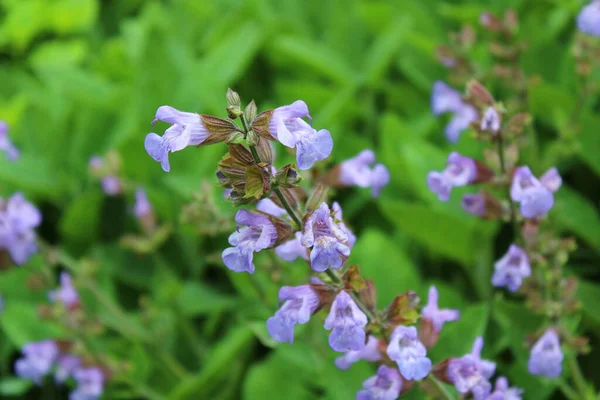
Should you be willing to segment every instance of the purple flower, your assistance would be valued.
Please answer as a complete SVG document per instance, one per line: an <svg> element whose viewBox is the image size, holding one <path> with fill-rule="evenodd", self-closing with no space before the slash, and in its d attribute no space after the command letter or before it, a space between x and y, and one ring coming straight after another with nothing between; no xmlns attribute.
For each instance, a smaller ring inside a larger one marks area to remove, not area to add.
<svg viewBox="0 0 600 400"><path fill-rule="evenodd" d="M329 131L323 129L318 131L301 118L306 117L310 117L306 103L300 100L289 105L280 107L275 109L269 122L269 130L276 139L284 145L291 148L296 148L296 156L298 168L302 170L310 169L317 161L323 160L329 156L333 148L333 142Z"/></svg>
<svg viewBox="0 0 600 400"><path fill-rule="evenodd" d="M418 339L417 330L414 326L406 327L408 326L398 325L391 334L390 342L387 349L387 353L390 358L397 363L401 374L406 380L419 380L425 378L429 373L431 369L431 360L426 357L427 351L425 347Z"/></svg>
<svg viewBox="0 0 600 400"><path fill-rule="evenodd" d="M244 272L253 273L255 268L253 262L253 253L273 246L277 240L277 229L267 216L260 214L255 214L243 209L238 211L235 217L236 222L239 224L236 232L232 233L229 238L229 242L233 247L228 248L223 251L222 256L223 261L228 268L236 272ZM239 229L239 225L245 226Z"/></svg>
<svg viewBox="0 0 600 400"><path fill-rule="evenodd" d="M202 122L198 114L186 112L182 112L170 106L162 106L157 109L155 120L151 121L153 125L157 120L172 124L161 137L155 133L150 133L146 136L144 145L147 152L153 159L161 163L162 168L165 172L169 172L170 168L168 157L168 153L182 150L188 146L192 146L199 145L208 138L209 132Z"/></svg>
<svg viewBox="0 0 600 400"><path fill-rule="evenodd" d="M135 197L134 212L135 216L140 219L152 214L153 210L151 205L147 197L146 192L142 188L138 188L135 193Z"/></svg>
<svg viewBox="0 0 600 400"><path fill-rule="evenodd" d="M479 194L465 194L462 199L461 204L463 210L472 215L481 216L486 215L486 201L484 196Z"/></svg>
<svg viewBox="0 0 600 400"><path fill-rule="evenodd" d="M52 303L58 301L62 303L66 308L70 308L79 304L78 294L76 290L71 283L71 279L70 275L66 272L62 272L60 276L60 288L52 291L49 294L49 298Z"/></svg>
<svg viewBox="0 0 600 400"><path fill-rule="evenodd" d="M264 199L257 202L256 209L267 214L277 217L282 217L288 213L285 209L280 207L274 203L271 199Z"/></svg>
<svg viewBox="0 0 600 400"><path fill-rule="evenodd" d="M554 204L554 197L551 191L538 180L532 173L528 166L516 168L511 187L510 194L513 201L520 203L520 210L522 215L526 218L533 218L545 214L551 209ZM555 182L555 179L548 178L547 182Z"/></svg>
<svg viewBox="0 0 600 400"><path fill-rule="evenodd" d="M33 229L41 223L41 214L35 206L27 201L21 193L15 193L5 204L4 210L0 210L0 248L7 249L15 263L19 265L24 264L29 258L33 254L37 251L36 235ZM0 206L2 202L0 198Z"/></svg>
<svg viewBox="0 0 600 400"><path fill-rule="evenodd" d="M454 113L453 117L445 129L446 136L449 141L454 142L458 140L460 133L469 127L471 123L475 122L478 118L477 110L471 105L463 101L460 93L441 81L434 82L434 86L431 101L432 111L436 116L447 112Z"/></svg>
<svg viewBox="0 0 600 400"><path fill-rule="evenodd" d="M352 249L356 241L356 237L352 231L347 227L343 221L343 213L341 207L337 201L332 204L332 209L334 214L334 218L338 221L338 225L347 236L347 242L349 249Z"/></svg>
<svg viewBox="0 0 600 400"><path fill-rule="evenodd" d="M496 381L495 388L494 392L487 397L486 400L522 400L521 396L524 391L520 389L515 387L509 387L508 380L504 377L499 377Z"/></svg>
<svg viewBox="0 0 600 400"><path fill-rule="evenodd" d="M116 176L108 175L110 176L105 176L101 178L101 186L104 193L110 196L112 196L120 194L122 190L121 180Z"/></svg>
<svg viewBox="0 0 600 400"><path fill-rule="evenodd" d="M516 245L512 244L505 255L495 263L494 267L495 271L492 277L492 284L496 287L507 287L509 291L514 292L518 290L522 284L523 279L531 275L531 270L528 256L525 251Z"/></svg>
<svg viewBox="0 0 600 400"><path fill-rule="evenodd" d="M589 4L584 7L580 12L577 18L577 25L579 30L584 33L588 35L595 36L600 36L600 1L594 0Z"/></svg>
<svg viewBox="0 0 600 400"><path fill-rule="evenodd" d="M475 341L471 353L459 358L451 360L448 365L447 375L449 379L454 385L457 391L463 394L471 392L475 400L483 400L491 393L491 384L489 380L495 372L495 363L481 359L481 352L483 345L483 339L479 336Z"/></svg>
<svg viewBox="0 0 600 400"><path fill-rule="evenodd" d="M19 159L20 153L18 149L11 142L8 137L8 126L5 121L0 121L0 152L4 152L8 160L15 161Z"/></svg>
<svg viewBox="0 0 600 400"><path fill-rule="evenodd" d="M540 181L546 188L552 192L556 192L562 185L562 179L556 167L552 167L541 176Z"/></svg>
<svg viewBox="0 0 600 400"><path fill-rule="evenodd" d="M360 310L348 293L341 291L334 300L329 314L325 320L324 328L332 331L329 337L329 343L333 350L340 352L355 351L362 350L365 346L365 333L364 328L368 322L366 315Z"/></svg>
<svg viewBox="0 0 600 400"><path fill-rule="evenodd" d="M26 344L22 349L23 358L18 359L15 363L15 369L16 373L19 377L32 380L37 384L41 384L41 379L50 372L59 354L59 349L55 342L51 340L45 340L40 342L34 342Z"/></svg>
<svg viewBox="0 0 600 400"><path fill-rule="evenodd" d="M102 169L104 168L104 162L103 158L97 155L95 155L90 158L89 162L89 166L93 171L98 172Z"/></svg>
<svg viewBox="0 0 600 400"><path fill-rule="evenodd" d="M319 208L312 213L306 220L303 227L302 244L305 247L312 247L310 255L311 265L312 269L318 272L323 272L329 268L336 269L341 268L347 259L350 253L350 249L347 244L348 237L341 227L332 218L329 208L326 203L322 203Z"/></svg>
<svg viewBox="0 0 600 400"><path fill-rule="evenodd" d="M435 332L439 333L443 327L444 323L458 320L460 317L460 313L458 310L450 309L438 309L438 292L436 286L430 286L428 294L428 304L421 310L422 318L427 319L431 321Z"/></svg>
<svg viewBox="0 0 600 400"><path fill-rule="evenodd" d="M92 367L84 368L80 367L75 369L73 372L73 376L77 383L76 390L70 393L69 400L96 400L103 394L104 375L101 369L97 367Z"/></svg>
<svg viewBox="0 0 600 400"><path fill-rule="evenodd" d="M294 261L299 258L306 260L310 260L309 259L308 251L306 247L302 246L301 242L302 232L295 232L294 238L282 244L275 248L275 251L278 256L284 260L290 262Z"/></svg>
<svg viewBox="0 0 600 400"><path fill-rule="evenodd" d="M358 400L396 400L400 394L402 387L402 380L397 370L382 365L378 368L377 375L369 378L363 384L364 389L358 392L356 398Z"/></svg>
<svg viewBox="0 0 600 400"><path fill-rule="evenodd" d="M280 289L279 294L280 301L284 302L280 309L276 312L274 316L268 319L266 324L270 335L274 339L279 342L286 342L293 343L294 335L294 328L296 324L304 324L308 322L311 315L315 312L319 305L319 298L315 291L308 285L301 285L303 286L291 287L285 286Z"/></svg>
<svg viewBox="0 0 600 400"><path fill-rule="evenodd" d="M480 128L483 131L490 131L494 133L499 131L501 122L500 120L500 116L497 111L493 106L489 106L486 110L481 121Z"/></svg>
<svg viewBox="0 0 600 400"><path fill-rule="evenodd" d="M381 360L381 355L378 349L378 339L373 336L369 336L366 344L364 348L360 350L356 351L350 351L346 352L343 356L338 357L335 361L335 365L340 369L345 370L349 369L351 365L358 361L363 360L374 362Z"/></svg>
<svg viewBox="0 0 600 400"><path fill-rule="evenodd" d="M376 164L371 169L371 165L375 163L375 154L370 150L364 150L356 156L341 163L339 171L339 181L342 185L349 186L358 186L363 188L372 187L372 196L377 197L383 187L389 183L390 179L390 175L388 169L382 164Z"/></svg>
<svg viewBox="0 0 600 400"><path fill-rule="evenodd" d="M81 366L81 358L71 355L63 355L58 358L56 369L54 374L55 382L62 383L72 376L74 370Z"/></svg>
<svg viewBox="0 0 600 400"><path fill-rule="evenodd" d="M453 151L449 156L447 162L447 166L445 170L441 172L433 171L428 174L427 181L430 190L437 195L440 201L448 201L451 189L454 187L464 186L475 181L478 175L476 162L473 159L463 156Z"/></svg>
<svg viewBox="0 0 600 400"><path fill-rule="evenodd" d="M559 335L552 329L548 329L533 346L528 363L528 370L533 375L539 375L551 378L556 378L561 375L562 369L562 362L564 358L560 345Z"/></svg>

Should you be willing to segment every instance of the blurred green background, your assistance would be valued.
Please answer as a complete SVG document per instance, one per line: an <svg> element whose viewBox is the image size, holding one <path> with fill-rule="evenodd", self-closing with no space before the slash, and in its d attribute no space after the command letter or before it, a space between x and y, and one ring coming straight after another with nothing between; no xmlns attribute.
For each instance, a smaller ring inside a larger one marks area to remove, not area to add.
<svg viewBox="0 0 600 400"><path fill-rule="evenodd" d="M457 146L447 143L442 133L445 119L431 116L429 101L433 81L447 78L447 70L436 60L435 47L448 42L448 32L469 23L477 29L480 12L517 9L521 22L519 37L529 44L521 66L537 82L530 87L529 106L535 120L522 160L538 173L555 164L565 179L551 214L557 230L577 237L579 244L568 271L581 277L582 314L568 323L590 337L593 348L600 337L600 214L600 140L597 95L576 106L578 85L571 50L575 33L575 17L582 4L579 0L487 0L455 1L421 0L164 0L0 0L0 119L6 120L23 158L14 164L0 158L0 188L3 198L18 190L41 207L45 219L39 233L47 241L96 264L93 281L128 318L133 328L126 331L105 306L81 293L106 331L92 340L95 351L128 364L127 370L108 391L105 398L148 398L140 392L147 388L168 399L351 399L374 369L366 363L355 364L348 372L335 369L320 315L297 329L295 345L276 345L267 335L263 323L276 309L279 286L306 281L308 271L302 263L288 265L263 252L256 257L257 272L253 275L230 273L219 257L232 226L219 221L231 221L236 210L222 200L214 178L215 165L226 150L222 145L187 150L171 155L172 172L166 173L145 153L143 142L157 107L167 104L182 110L225 116L225 90L231 86L247 102L254 98L262 110L304 99L309 105L316 127L329 129L335 139L331 165L370 147L391 171L393 181L374 202L367 190L345 189L335 195L358 239L349 262L360 264L362 273L376 282L380 308L404 290L414 289L425 299L427 287L434 282L440 290L441 305L462 310L462 320L447 325L430 357L436 362L466 353L477 335L486 336L485 356L499 362L498 372L526 390L525 398L563 398L555 391L557 382L532 377L526 373L527 349L523 340L544 321L526 310L517 297L491 288L490 279L493 263L511 243L511 229L466 215L460 208L460 189L448 203L441 203L426 189L426 172L442 168L450 150L480 158L482 146L465 133ZM47 303L45 290L35 290L30 271L45 268L39 255L27 267L0 271L0 292L7 306L0 318L0 393L5 399L63 399L67 391L48 383L39 389L13 378L12 365L23 342L50 337L73 337L73 333L38 318L38 305ZM120 236L138 230L130 212L133 196L106 197L88 171L88 159L94 154L102 155L114 148L122 158L122 178L146 189L161 222L170 224L173 234L156 252L141 256L119 245ZM215 205L201 225L181 222L180 211L204 183L203 194ZM581 359L587 380L600 382L599 350ZM492 65L483 33L472 54L483 67ZM581 130L569 130L567 122L575 107L581 108ZM176 359L185 370L173 373L159 353ZM423 398L417 392L406 397Z"/></svg>

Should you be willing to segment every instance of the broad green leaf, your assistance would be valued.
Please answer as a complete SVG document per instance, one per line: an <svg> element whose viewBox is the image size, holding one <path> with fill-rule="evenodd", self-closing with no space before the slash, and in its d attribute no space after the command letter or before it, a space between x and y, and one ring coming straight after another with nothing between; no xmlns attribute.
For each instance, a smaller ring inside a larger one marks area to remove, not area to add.
<svg viewBox="0 0 600 400"><path fill-rule="evenodd" d="M217 312L230 308L236 304L235 300L230 296L223 294L211 287L197 282L186 282L182 290L177 299L183 313L187 316L194 316L208 313Z"/></svg>
<svg viewBox="0 0 600 400"><path fill-rule="evenodd" d="M555 205L551 213L555 215L557 222L562 229L576 234L581 237L591 246L595 248L600 248L600 215L597 208L590 204L587 199L568 187L563 185L558 192L555 193Z"/></svg>
<svg viewBox="0 0 600 400"><path fill-rule="evenodd" d="M4 332L9 339L16 347L20 347L29 342L40 341L45 339L60 338L63 331L57 325L50 321L42 321L37 311L37 307L34 304L17 301L9 301L5 306L4 312L0 315L0 324Z"/></svg>

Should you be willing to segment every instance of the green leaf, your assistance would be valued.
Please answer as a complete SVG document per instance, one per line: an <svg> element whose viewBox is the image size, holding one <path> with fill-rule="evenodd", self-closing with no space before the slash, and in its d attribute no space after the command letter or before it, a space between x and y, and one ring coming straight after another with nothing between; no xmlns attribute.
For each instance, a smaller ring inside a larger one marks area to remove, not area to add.
<svg viewBox="0 0 600 400"><path fill-rule="evenodd" d="M587 199L568 187L563 185L559 191L555 194L555 205L552 213L555 214L557 222L562 229L573 232L588 242L589 245L596 248L600 248L600 215L595 206L591 204Z"/></svg>
<svg viewBox="0 0 600 400"><path fill-rule="evenodd" d="M182 292L178 296L177 301L184 315L189 316L194 316L223 311L234 306L237 302L232 297L221 293L209 286L195 282L185 282Z"/></svg>
<svg viewBox="0 0 600 400"><path fill-rule="evenodd" d="M77 243L82 243L91 242L96 238L98 230L103 196L99 191L86 192L78 196L74 197L72 202L66 208L66 212L60 222L60 230L67 240Z"/></svg>
<svg viewBox="0 0 600 400"><path fill-rule="evenodd" d="M362 234L352 251L349 263L358 265L363 278L373 280L377 289L378 303L381 307L388 304L398 295L409 290L419 291L421 285L420 278L415 265L398 244L380 231L370 229Z"/></svg>
<svg viewBox="0 0 600 400"><path fill-rule="evenodd" d="M38 315L36 306L29 303L13 301L8 301L3 312L0 316L0 324L9 340L17 347L21 347L28 342L40 341L46 339L57 338L61 337L62 332L61 328L50 321L42 321Z"/></svg>
<svg viewBox="0 0 600 400"><path fill-rule="evenodd" d="M31 380L15 378L6 378L0 381L0 395L5 396L21 396L26 392L33 386L33 382Z"/></svg>
<svg viewBox="0 0 600 400"><path fill-rule="evenodd" d="M600 285L588 281L580 280L577 291L577 295L583 306L583 310L586 315L587 316L593 319L596 323L600 324L600 309L597 304L600 304Z"/></svg>

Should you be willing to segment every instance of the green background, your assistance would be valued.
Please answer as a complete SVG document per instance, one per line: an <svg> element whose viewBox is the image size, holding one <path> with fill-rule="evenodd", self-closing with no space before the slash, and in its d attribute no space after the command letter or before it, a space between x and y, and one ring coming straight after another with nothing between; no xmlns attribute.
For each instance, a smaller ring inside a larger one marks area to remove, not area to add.
<svg viewBox="0 0 600 400"><path fill-rule="evenodd" d="M217 206L215 213L230 221L236 211L222 200L214 178L215 165L226 150L220 145L173 153L168 175L144 152L143 141L158 106L167 104L182 110L225 116L225 91L229 86L239 92L244 102L254 99L262 110L304 99L309 104L315 127L329 129L334 139L331 165L370 147L391 171L392 181L375 202L367 190L347 189L337 192L346 219L359 238L350 258L377 286L380 308L404 290L415 289L424 300L429 284L438 285L441 305L462 310L461 321L448 324L430 355L434 362L466 353L477 335L486 335L485 357L498 361L498 371L536 399L551 398L558 382L528 376L525 337L544 322L525 309L518 298L490 287L492 263L503 254L511 241L510 228L468 216L460 208L460 194L471 189L457 190L448 203L441 203L426 189L426 172L443 168L448 153L454 150L480 159L482 146L465 133L457 145L448 144L442 134L445 120L430 113L430 95L433 82L448 76L434 55L437 46L448 42L447 33L466 23L478 28L479 13L515 7L521 18L520 37L530 45L521 66L538 81L530 88L529 107L535 121L522 158L537 175L555 164L565 179L550 216L557 230L576 236L580 245L567 269L582 278L579 293L583 312L568 323L590 337L593 348L600 337L600 253L600 141L597 96L589 96L581 107L582 129L573 132L566 122L576 106L578 85L572 53L576 15L582 4L579 0L448 1L426 0L249 0L245 1L207 0L1 0L0 5L0 115L11 126L11 137L23 155L16 164L0 158L0 190L4 198L18 189L41 207L45 219L38 233L50 243L63 246L71 255L96 261L96 283L111 301L119 305L135 329L123 333L104 307L89 299L89 307L108 328L105 335L93 339L97 351L130 364L124 379L173 399L350 399L374 369L366 363L355 364L348 372L335 369L320 315L296 330L296 344L277 345L267 336L263 321L276 310L279 286L306 281L308 271L302 263L286 264L262 253L256 257L257 272L252 276L228 272L219 259L233 224L210 236L200 235L196 226L180 222L179 211L207 181L206 191ZM0 316L0 393L8 398L61 399L67 392L48 383L36 389L13 377L12 365L23 342L65 334L37 317L37 306L47 303L45 293L26 288L31 269L15 268L0 272L0 290L7 308ZM107 198L87 169L89 157L115 149L122 158L122 177L147 189L159 219L172 225L173 235L152 255L138 255L119 246L118 238L137 229L129 211L132 195ZM581 359L587 381L600 381L599 354L597 350ZM492 67L484 33L471 54L483 67ZM167 373L158 352L170 353L187 371L179 376ZM122 382L111 387L108 398L145 398ZM30 261L30 268L44 268L39 256ZM280 166L287 156L280 146ZM161 135L166 125L158 124L155 131Z"/></svg>

